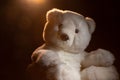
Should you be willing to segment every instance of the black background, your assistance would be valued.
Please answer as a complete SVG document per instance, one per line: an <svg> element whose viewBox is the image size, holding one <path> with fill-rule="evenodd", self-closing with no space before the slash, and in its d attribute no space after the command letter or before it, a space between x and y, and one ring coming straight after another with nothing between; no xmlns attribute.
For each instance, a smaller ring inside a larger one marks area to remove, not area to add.
<svg viewBox="0 0 120 80"><path fill-rule="evenodd" d="M89 51L94 50L98 48L101 48L109 50L114 54L116 58L115 63L114 63L117 68L118 72L120 72L120 45L120 19L119 1L118 3L117 0L48 0L48 1L45 5L41 5L38 7L29 7L25 5L27 4L21 5L17 2L19 0L0 0L0 77L1 75L0 80L26 80L25 75L25 71L28 64L30 64L31 60L30 61L30 56L34 50L36 48L44 43L43 39L42 38L42 33L43 29L46 19L45 20L45 15L47 11L53 8L57 8L65 10L67 9L70 10L83 14L84 16L88 16L93 18L96 22L96 30L94 33L91 41L90 44L86 50Z"/></svg>

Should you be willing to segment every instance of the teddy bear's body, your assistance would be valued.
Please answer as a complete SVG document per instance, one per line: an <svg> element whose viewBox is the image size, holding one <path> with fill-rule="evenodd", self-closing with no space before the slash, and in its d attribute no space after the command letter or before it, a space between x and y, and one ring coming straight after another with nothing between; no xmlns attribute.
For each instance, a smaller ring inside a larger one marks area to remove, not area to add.
<svg viewBox="0 0 120 80"><path fill-rule="evenodd" d="M101 49L96 50L89 53L88 53L84 51L85 49L88 45L91 38L91 34L94 32L95 28L95 23L93 19L86 17L86 18L83 16L77 13L70 11L64 11L56 9L52 9L54 10L50 10L47 14L47 22L44 29L43 33L44 41L45 39L45 44L41 47L38 48L33 52L32 57L33 63L31 67L29 67L33 74L37 73L37 75L40 77L36 79L39 80L116 80L118 79L118 75L115 69L112 65L114 61L114 57L109 51ZM33 68L37 63L37 71L39 71L39 73L33 70L35 68ZM35 78L32 79L35 80Z"/></svg>
<svg viewBox="0 0 120 80"><path fill-rule="evenodd" d="M49 74L49 70L47 71L47 75L51 74L51 72L56 72L54 73L54 77L56 76L55 80L62 80L62 79L64 75L65 80L80 80L80 69L81 65L80 64L83 59L83 54L75 54L68 52L66 52L62 50L58 50L49 46L44 45L44 48L43 46L41 50L41 47L36 50L35 52L36 54L36 51L40 53L41 53L40 57L38 58L42 58L41 59L42 60L37 62L41 64L42 65L46 65L50 67L47 68L51 68L50 66L52 66L52 68L56 68L57 69L50 69L50 73ZM53 77L48 76L47 77L52 79L49 80L54 80ZM42 55L44 56L41 57L41 56ZM43 51L43 54L42 53ZM42 63L43 62L45 63Z"/></svg>

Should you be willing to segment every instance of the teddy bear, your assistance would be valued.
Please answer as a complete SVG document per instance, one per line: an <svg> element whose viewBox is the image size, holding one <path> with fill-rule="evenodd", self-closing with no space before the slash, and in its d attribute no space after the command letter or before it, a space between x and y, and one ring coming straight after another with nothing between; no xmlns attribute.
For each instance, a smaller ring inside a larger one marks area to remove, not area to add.
<svg viewBox="0 0 120 80"><path fill-rule="evenodd" d="M28 70L30 74L31 80L117 80L119 79L118 74L113 64L115 59L115 58L111 52L107 50L102 49L98 49L94 51L88 52L85 51L85 50L89 44L92 34L95 30L96 24L95 26L95 22L92 18L86 17L78 13L68 10L62 10L54 8L54 9L48 11L46 15L46 19L47 21L44 28L43 33L43 38L45 42L42 46L38 47L32 54L31 59L32 59L32 63L29 65Z"/></svg>

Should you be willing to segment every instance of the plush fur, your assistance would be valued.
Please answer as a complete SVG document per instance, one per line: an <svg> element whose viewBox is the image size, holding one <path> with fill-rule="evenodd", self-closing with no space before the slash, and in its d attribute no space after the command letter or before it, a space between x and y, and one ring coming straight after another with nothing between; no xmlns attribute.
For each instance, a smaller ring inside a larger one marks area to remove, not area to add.
<svg viewBox="0 0 120 80"><path fill-rule="evenodd" d="M91 52L92 53L88 53L84 51L90 42L91 36L95 29L95 23L93 19L88 17L84 17L84 16L75 12L66 10L65 11L57 9L53 9L49 11L48 11L46 16L47 20L43 33L43 36L45 43L44 45L38 48L33 52L32 57L31 57L33 62L29 67L28 69L31 74L31 76L35 76L30 78L34 80L118 80L118 75L114 67L113 68L113 63L115 59L111 52L108 51L103 49L99 49Z"/></svg>

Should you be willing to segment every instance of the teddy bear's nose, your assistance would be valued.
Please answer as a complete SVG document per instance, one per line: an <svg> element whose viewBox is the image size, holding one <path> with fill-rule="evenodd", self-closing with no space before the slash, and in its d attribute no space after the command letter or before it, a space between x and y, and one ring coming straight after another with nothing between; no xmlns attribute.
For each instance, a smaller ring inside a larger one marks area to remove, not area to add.
<svg viewBox="0 0 120 80"><path fill-rule="evenodd" d="M65 41L69 40L69 38L67 34L64 33L60 35L61 40Z"/></svg>

